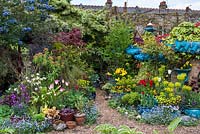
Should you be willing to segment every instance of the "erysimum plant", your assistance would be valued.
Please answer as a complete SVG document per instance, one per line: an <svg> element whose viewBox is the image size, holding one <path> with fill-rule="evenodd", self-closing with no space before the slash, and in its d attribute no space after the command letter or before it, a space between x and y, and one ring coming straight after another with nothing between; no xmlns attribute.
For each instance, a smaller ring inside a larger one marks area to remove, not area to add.
<svg viewBox="0 0 200 134"><path fill-rule="evenodd" d="M161 81L157 81L157 80L155 77L154 79L156 91L157 92L156 99L157 99L159 104L164 105L176 105L180 104L182 98L180 93L183 91L191 91L192 88L190 86L184 85L184 81L186 76L186 74L182 73L184 74L181 74L177 76L178 82L175 82L175 83L167 81L163 79Z"/></svg>

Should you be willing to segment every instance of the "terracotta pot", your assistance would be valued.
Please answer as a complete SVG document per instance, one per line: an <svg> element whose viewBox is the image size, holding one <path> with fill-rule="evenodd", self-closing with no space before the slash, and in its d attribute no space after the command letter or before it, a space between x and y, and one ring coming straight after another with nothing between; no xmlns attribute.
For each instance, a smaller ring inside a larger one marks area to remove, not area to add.
<svg viewBox="0 0 200 134"><path fill-rule="evenodd" d="M72 129L76 127L76 122L74 121L67 121L66 124L69 129Z"/></svg>
<svg viewBox="0 0 200 134"><path fill-rule="evenodd" d="M73 121L74 119L74 113L59 113L60 117L61 120L65 122L69 121Z"/></svg>
<svg viewBox="0 0 200 134"><path fill-rule="evenodd" d="M83 125L85 121L85 116L87 116L83 113L78 113L74 115L75 117L75 119L78 125Z"/></svg>
<svg viewBox="0 0 200 134"><path fill-rule="evenodd" d="M53 122L53 124L57 125L61 123L64 123L64 121L56 119L56 120L51 121Z"/></svg>

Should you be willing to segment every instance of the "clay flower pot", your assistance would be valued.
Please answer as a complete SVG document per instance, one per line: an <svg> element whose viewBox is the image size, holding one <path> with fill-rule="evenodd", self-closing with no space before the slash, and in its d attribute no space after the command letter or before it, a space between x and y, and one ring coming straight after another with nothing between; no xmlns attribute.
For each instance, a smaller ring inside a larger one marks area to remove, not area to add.
<svg viewBox="0 0 200 134"><path fill-rule="evenodd" d="M66 124L69 129L72 129L76 127L76 122L74 121L67 121Z"/></svg>
<svg viewBox="0 0 200 134"><path fill-rule="evenodd" d="M60 115L60 119L65 122L69 121L73 121L74 120L74 116L75 112L74 110L67 108L65 108L61 110L59 114Z"/></svg>
<svg viewBox="0 0 200 134"><path fill-rule="evenodd" d="M75 119L78 125L83 125L85 121L85 115L86 117L85 113L78 113L74 115L75 117Z"/></svg>

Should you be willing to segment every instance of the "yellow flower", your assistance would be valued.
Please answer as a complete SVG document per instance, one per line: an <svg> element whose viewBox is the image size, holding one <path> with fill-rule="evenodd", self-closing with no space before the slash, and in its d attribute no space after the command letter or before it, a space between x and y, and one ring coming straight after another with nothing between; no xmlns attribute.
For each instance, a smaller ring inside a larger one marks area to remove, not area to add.
<svg viewBox="0 0 200 134"><path fill-rule="evenodd" d="M133 88L136 87L136 84L133 84L132 86Z"/></svg>
<svg viewBox="0 0 200 134"><path fill-rule="evenodd" d="M167 92L173 92L173 88L168 88L170 87L163 89Z"/></svg>
<svg viewBox="0 0 200 134"><path fill-rule="evenodd" d="M156 90L153 90L153 94L156 95L157 94Z"/></svg>
<svg viewBox="0 0 200 134"><path fill-rule="evenodd" d="M48 114L48 110L49 110L46 104L44 108L42 108L42 113L46 114L44 115Z"/></svg>
<svg viewBox="0 0 200 134"><path fill-rule="evenodd" d="M118 81L121 79L119 77L116 79L114 80Z"/></svg>
<svg viewBox="0 0 200 134"><path fill-rule="evenodd" d="M154 77L153 80L156 84L159 80L159 78L158 77Z"/></svg>
<svg viewBox="0 0 200 134"><path fill-rule="evenodd" d="M170 82L168 83L168 87L173 88L174 88L174 83Z"/></svg>
<svg viewBox="0 0 200 134"><path fill-rule="evenodd" d="M107 72L106 75L110 76L113 75L109 72Z"/></svg>
<svg viewBox="0 0 200 134"><path fill-rule="evenodd" d="M159 87L159 83L155 83L155 86L158 87Z"/></svg>
<svg viewBox="0 0 200 134"><path fill-rule="evenodd" d="M186 76L187 76L186 73L181 73L183 74L179 74L177 77L177 79L181 81L185 80Z"/></svg>
<svg viewBox="0 0 200 134"><path fill-rule="evenodd" d="M121 68L117 68L115 71L115 74L120 74L121 70Z"/></svg>
<svg viewBox="0 0 200 134"><path fill-rule="evenodd" d="M175 85L175 87L180 88L181 87L181 83L180 82L176 82Z"/></svg>
<svg viewBox="0 0 200 134"><path fill-rule="evenodd" d="M192 87L185 85L182 87L183 90L190 91L192 90Z"/></svg>
<svg viewBox="0 0 200 134"><path fill-rule="evenodd" d="M167 86L169 82L167 81L163 81L163 85L166 86Z"/></svg>
<svg viewBox="0 0 200 134"><path fill-rule="evenodd" d="M175 94L171 93L170 92L169 97L173 97L174 95Z"/></svg>
<svg viewBox="0 0 200 134"><path fill-rule="evenodd" d="M119 75L124 76L127 74L126 70L121 70L121 74Z"/></svg>
<svg viewBox="0 0 200 134"><path fill-rule="evenodd" d="M164 92L160 92L160 96L164 96L165 95Z"/></svg>

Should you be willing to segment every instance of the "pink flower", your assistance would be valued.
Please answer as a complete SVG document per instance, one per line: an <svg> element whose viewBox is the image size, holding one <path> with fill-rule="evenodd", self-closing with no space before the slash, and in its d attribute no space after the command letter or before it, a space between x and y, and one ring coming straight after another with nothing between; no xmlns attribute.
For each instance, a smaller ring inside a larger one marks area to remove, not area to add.
<svg viewBox="0 0 200 134"><path fill-rule="evenodd" d="M49 89L53 89L54 88L54 84L51 84L49 87Z"/></svg>
<svg viewBox="0 0 200 134"><path fill-rule="evenodd" d="M59 82L59 80L55 80L55 81L56 86Z"/></svg>
<svg viewBox="0 0 200 134"><path fill-rule="evenodd" d="M61 87L60 90L62 93L65 89Z"/></svg>
<svg viewBox="0 0 200 134"><path fill-rule="evenodd" d="M65 82L65 85L68 86L70 84L67 82Z"/></svg>

